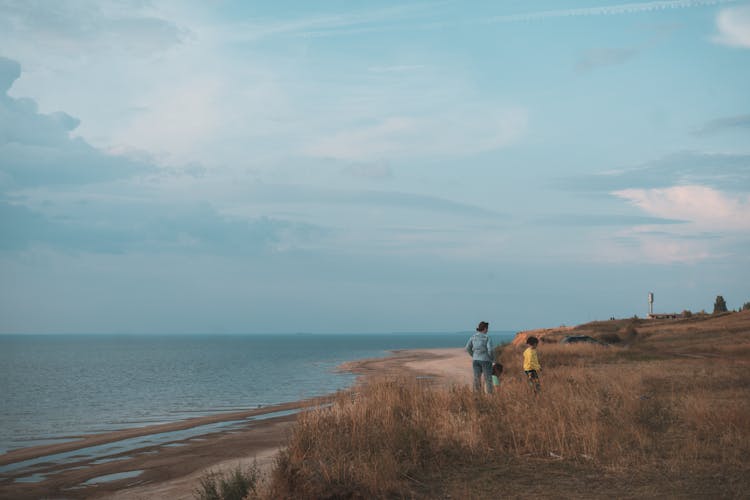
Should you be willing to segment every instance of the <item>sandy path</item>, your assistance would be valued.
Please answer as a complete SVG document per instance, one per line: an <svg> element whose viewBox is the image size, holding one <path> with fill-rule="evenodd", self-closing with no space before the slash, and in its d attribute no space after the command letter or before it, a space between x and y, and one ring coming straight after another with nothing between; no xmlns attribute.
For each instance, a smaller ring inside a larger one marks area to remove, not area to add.
<svg viewBox="0 0 750 500"><path fill-rule="evenodd" d="M38 470L46 478L36 482L15 482L16 479L29 475L29 471L0 474L0 498L110 498L118 500L143 499L192 499L201 477L209 472L230 471L238 467L249 467L256 462L262 474L270 470L277 452L284 443L297 415L293 414L259 420L251 420L245 425L168 444L140 447L112 461L85 459L68 461L64 464L40 464ZM432 377L438 383L448 385L471 383L471 360L462 348L398 351L388 357L363 360L344 364L338 369L356 373L366 377L377 375ZM244 412L208 416L174 423L89 436L74 442L17 450L0 456L0 466L35 458L43 458L56 453L70 452L94 445L101 445L140 436L144 437L209 424L239 420L281 410L303 409L327 400L322 398L314 401L304 401ZM141 470L136 477L85 485L92 478Z"/></svg>
<svg viewBox="0 0 750 500"><path fill-rule="evenodd" d="M446 348L444 349L436 349L421 351L433 357L425 358L407 362L406 366L416 372L433 375L443 380L446 384L463 385L470 385L473 379L471 363L471 359L463 348Z"/></svg>
<svg viewBox="0 0 750 500"><path fill-rule="evenodd" d="M375 358L342 364L341 369L367 376L397 376L406 375L434 377L438 383L445 385L467 385L472 383L472 374L471 359L463 348L441 348L439 349L420 349L396 351L391 356L383 358Z"/></svg>

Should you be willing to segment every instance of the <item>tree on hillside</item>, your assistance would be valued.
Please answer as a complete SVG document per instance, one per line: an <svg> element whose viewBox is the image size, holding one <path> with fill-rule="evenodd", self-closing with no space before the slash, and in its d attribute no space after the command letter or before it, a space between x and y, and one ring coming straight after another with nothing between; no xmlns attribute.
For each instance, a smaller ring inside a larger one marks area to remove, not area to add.
<svg viewBox="0 0 750 500"><path fill-rule="evenodd" d="M727 312L727 306L724 298L720 295L719 294L716 298L714 306L713 314L721 313L723 312Z"/></svg>
<svg viewBox="0 0 750 500"><path fill-rule="evenodd" d="M750 302L743 303L742 310L750 310Z"/></svg>

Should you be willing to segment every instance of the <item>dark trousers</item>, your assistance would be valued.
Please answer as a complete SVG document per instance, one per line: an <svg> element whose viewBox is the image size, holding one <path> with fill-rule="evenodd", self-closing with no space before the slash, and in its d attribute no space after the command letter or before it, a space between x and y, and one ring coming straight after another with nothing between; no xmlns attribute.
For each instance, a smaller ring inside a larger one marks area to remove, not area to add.
<svg viewBox="0 0 750 500"><path fill-rule="evenodd" d="M485 361L473 360L472 364L474 376L474 391L481 391L480 376L481 378L483 375L487 394L493 392L492 375L492 361Z"/></svg>
<svg viewBox="0 0 750 500"><path fill-rule="evenodd" d="M528 370L524 372L527 376L527 379L530 387L534 388L535 393L539 393L541 389L540 384L539 376L536 370Z"/></svg>

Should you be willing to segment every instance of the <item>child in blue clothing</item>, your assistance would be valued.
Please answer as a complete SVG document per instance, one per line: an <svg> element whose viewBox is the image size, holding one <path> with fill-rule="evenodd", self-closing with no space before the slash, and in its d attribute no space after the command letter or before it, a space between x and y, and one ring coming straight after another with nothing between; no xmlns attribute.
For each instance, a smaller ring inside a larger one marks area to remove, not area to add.
<svg viewBox="0 0 750 500"><path fill-rule="evenodd" d="M493 363L492 372L492 382L495 389L499 388L500 382L500 377L502 373L503 369L503 365L499 362Z"/></svg>

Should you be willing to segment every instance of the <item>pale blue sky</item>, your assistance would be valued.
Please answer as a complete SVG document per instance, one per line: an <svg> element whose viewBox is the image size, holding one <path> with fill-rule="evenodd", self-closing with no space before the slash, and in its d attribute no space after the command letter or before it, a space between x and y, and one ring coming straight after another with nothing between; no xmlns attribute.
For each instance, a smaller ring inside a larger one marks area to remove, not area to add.
<svg viewBox="0 0 750 500"><path fill-rule="evenodd" d="M715 295L722 294L733 309L750 298L750 2L725 0L621 1L385 2L91 1L36 2L0 0L0 332L348 332L469 330L481 319L497 330L543 327L647 313L647 292L654 291L657 311L711 310Z"/></svg>

